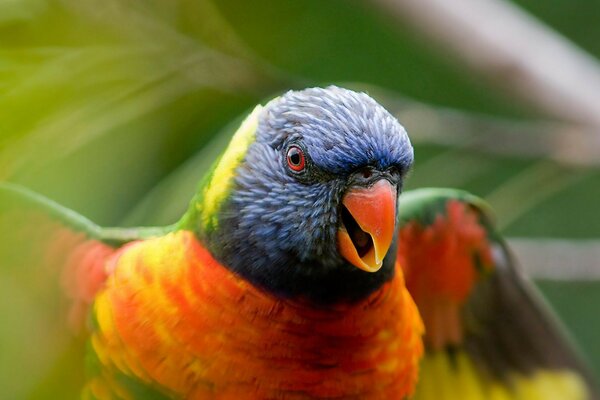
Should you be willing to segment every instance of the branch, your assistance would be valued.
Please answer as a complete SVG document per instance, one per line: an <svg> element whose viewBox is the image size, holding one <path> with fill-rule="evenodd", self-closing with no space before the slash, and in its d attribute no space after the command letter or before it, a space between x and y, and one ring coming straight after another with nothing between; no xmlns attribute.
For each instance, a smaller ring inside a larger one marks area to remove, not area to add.
<svg viewBox="0 0 600 400"><path fill-rule="evenodd" d="M402 23L411 25L453 52L472 69L486 76L503 88L550 116L590 127L600 131L600 66L596 60L567 39L508 1L490 0L468 0L458 1L436 0L371 0L390 14L402 19Z"/></svg>
<svg viewBox="0 0 600 400"><path fill-rule="evenodd" d="M527 274L537 279L566 280L600 280L600 240L535 239L517 238L511 238L509 242L510 247L515 254L519 263Z"/></svg>

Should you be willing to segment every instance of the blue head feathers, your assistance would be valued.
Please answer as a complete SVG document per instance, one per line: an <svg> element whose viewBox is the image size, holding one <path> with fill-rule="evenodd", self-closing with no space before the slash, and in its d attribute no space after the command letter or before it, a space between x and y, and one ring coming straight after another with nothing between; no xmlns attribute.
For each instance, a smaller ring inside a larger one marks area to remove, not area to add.
<svg viewBox="0 0 600 400"><path fill-rule="evenodd" d="M348 264L337 251L336 233L340 225L341 199L348 187L369 183L370 179L385 177L400 189L405 175L413 162L413 150L405 130L393 116L366 94L331 86L289 92L267 104L260 114L255 139L235 172L235 182L228 198L219 211L219 227L203 238L213 253L223 264L252 282L280 296L299 296L322 302L359 298L371 292L392 276L395 251L391 249L382 269L374 274L366 273Z"/></svg>
<svg viewBox="0 0 600 400"><path fill-rule="evenodd" d="M365 165L370 165L382 169L394 165L406 168L413 163L413 150L405 130L394 117L365 93L359 93L333 86L324 89L314 88L296 92L291 91L268 105L260 124L259 136L274 147L281 147L286 143L298 140L304 143L313 162L322 169L335 174L346 174Z"/></svg>

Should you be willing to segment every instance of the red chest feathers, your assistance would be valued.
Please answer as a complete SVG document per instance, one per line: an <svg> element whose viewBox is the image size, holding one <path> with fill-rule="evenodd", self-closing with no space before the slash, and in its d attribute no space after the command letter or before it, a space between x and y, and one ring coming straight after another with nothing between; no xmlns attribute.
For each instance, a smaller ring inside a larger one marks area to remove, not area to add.
<svg viewBox="0 0 600 400"><path fill-rule="evenodd" d="M143 382L152 383L170 393L189 398L380 398L385 399L402 398L412 392L422 351L421 337L422 325L415 307L405 288L401 272L380 290L359 303L338 305L324 309L297 302L280 300L255 288L220 266L189 232L180 232L164 237L131 245L113 260L114 273L108 280L106 290L99 296L95 309L99 328L92 341L94 349L105 368L132 376Z"/></svg>

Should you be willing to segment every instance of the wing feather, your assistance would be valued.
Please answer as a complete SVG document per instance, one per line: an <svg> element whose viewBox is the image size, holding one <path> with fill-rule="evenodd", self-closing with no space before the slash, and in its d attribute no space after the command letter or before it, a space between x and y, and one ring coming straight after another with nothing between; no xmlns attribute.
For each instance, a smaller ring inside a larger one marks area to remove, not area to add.
<svg viewBox="0 0 600 400"><path fill-rule="evenodd" d="M0 387L0 398L77 398L83 381L83 365L87 319L89 307L106 278L105 262L117 248L126 242L150 236L165 231L161 229L104 229L76 213L44 197L18 185L0 182L0 315L4 316L0 335L0 376L8 377Z"/></svg>
<svg viewBox="0 0 600 400"><path fill-rule="evenodd" d="M425 318L427 335L435 335L435 340L426 340L428 346L416 395L416 399L482 399L487 398L532 400L537 399L598 399L598 392L594 379L559 322L531 282L522 274L506 243L494 228L490 207L482 200L465 192L448 189L426 189L408 193L400 197L400 236L399 257L407 274L407 284ZM447 332L453 328L451 323L438 323L428 326L428 321L441 318L427 318L431 308L438 309L448 302L459 307L460 341ZM482 240L489 249L488 268L479 247L455 248L473 243L458 237L474 230L466 227L472 221L467 214L476 214L476 223L485 234ZM446 281L460 278L469 283L469 294L463 299L443 291L445 287L456 287ZM449 246L454 246L455 254L468 254L472 261L468 275L462 268L468 268L448 255ZM453 208L464 210L465 220L452 220L452 203L464 205ZM411 286L411 273L425 275ZM408 243L403 245L403 230L410 231ZM472 274L476 277L472 282L463 277ZM432 252L447 252L442 256L435 256ZM435 280L444 277L442 285ZM414 256L418 252L426 256Z"/></svg>

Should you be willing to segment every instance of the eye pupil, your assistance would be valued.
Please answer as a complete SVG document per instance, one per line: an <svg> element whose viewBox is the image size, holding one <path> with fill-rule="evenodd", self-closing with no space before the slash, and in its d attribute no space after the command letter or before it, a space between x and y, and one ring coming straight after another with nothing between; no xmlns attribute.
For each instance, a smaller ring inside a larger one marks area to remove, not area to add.
<svg viewBox="0 0 600 400"><path fill-rule="evenodd" d="M303 151L297 146L290 146L287 152L287 161L288 165L293 171L298 172L302 171L305 166L305 159Z"/></svg>
<svg viewBox="0 0 600 400"><path fill-rule="evenodd" d="M291 163L295 165L299 165L301 160L300 154L296 152L294 152L290 155L290 159Z"/></svg>

